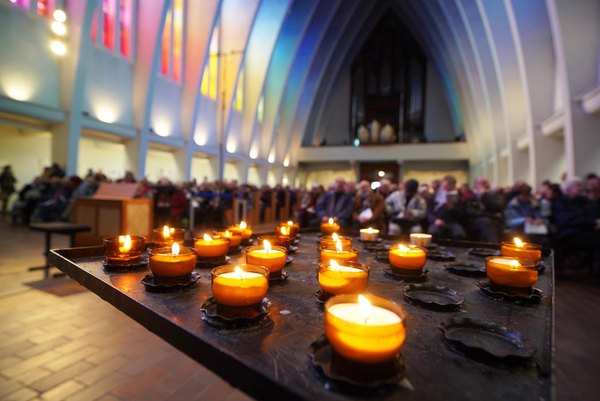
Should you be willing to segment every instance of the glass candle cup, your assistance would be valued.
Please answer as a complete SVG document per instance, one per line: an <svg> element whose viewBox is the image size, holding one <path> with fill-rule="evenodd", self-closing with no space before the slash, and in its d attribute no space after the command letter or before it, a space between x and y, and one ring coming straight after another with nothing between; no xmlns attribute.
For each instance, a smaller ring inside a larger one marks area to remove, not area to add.
<svg viewBox="0 0 600 401"><path fill-rule="evenodd" d="M250 239L253 233L253 231L252 227L244 224L239 223L241 224L237 225L236 225L228 227L228 231L234 232L240 235L241 236L243 241Z"/></svg>
<svg viewBox="0 0 600 401"><path fill-rule="evenodd" d="M537 281L538 277L537 265L530 260L506 256L490 256L486 258L486 273L491 282L500 286L518 288L529 288Z"/></svg>
<svg viewBox="0 0 600 401"><path fill-rule="evenodd" d="M145 247L145 238L142 236L113 236L103 238L103 242L107 263L110 265L122 266L139 264L141 261L141 257ZM129 241L125 238L129 237Z"/></svg>
<svg viewBox="0 0 600 401"><path fill-rule="evenodd" d="M527 259L534 263L538 263L542 256L542 248L540 245L524 242L520 243L520 246L513 242L501 242L501 254L504 256L514 257L523 259Z"/></svg>
<svg viewBox="0 0 600 401"><path fill-rule="evenodd" d="M214 238L208 239L204 237L199 237L194 239L194 247L198 253L200 257L208 258L212 258L224 256L229 250L229 239L225 238Z"/></svg>
<svg viewBox="0 0 600 401"><path fill-rule="evenodd" d="M418 273L422 271L422 269L426 262L426 250L422 246L403 244L397 244L390 248L388 252L389 262L395 270L409 271L414 273Z"/></svg>
<svg viewBox="0 0 600 401"><path fill-rule="evenodd" d="M331 235L331 234L339 232L340 228L340 225L332 219L329 219L329 221L321 223L320 228L323 235Z"/></svg>
<svg viewBox="0 0 600 401"><path fill-rule="evenodd" d="M259 304L266 295L268 288L268 282L269 270L262 266L243 264L241 265L225 265L212 269L212 282L211 287L213 296L218 304L236 307L241 307Z"/></svg>
<svg viewBox="0 0 600 401"><path fill-rule="evenodd" d="M373 364L386 362L392 360L399 352L404 342L406 334L405 327L405 313L401 306L389 300L371 295L344 294L332 297L325 303L325 334L335 352L343 357L356 362Z"/></svg>
<svg viewBox="0 0 600 401"><path fill-rule="evenodd" d="M184 241L185 235L185 230L181 228L170 228L166 226L162 228L157 228L153 230L152 238L157 247L169 247L175 242L181 245ZM164 228L167 227L167 229Z"/></svg>
<svg viewBox="0 0 600 401"><path fill-rule="evenodd" d="M361 263L348 261L338 263L334 260L323 262L319 262L318 279L320 287L325 294L333 295L357 293L363 292L367 287L370 269L367 265Z"/></svg>
<svg viewBox="0 0 600 401"><path fill-rule="evenodd" d="M266 267L268 269L271 276L275 276L282 273L281 272L286 263L287 254L286 249L280 246L271 246L270 250L265 249L263 245L255 245L247 248L246 253L246 263L252 265L257 265Z"/></svg>
<svg viewBox="0 0 600 401"><path fill-rule="evenodd" d="M331 260L335 260L339 262L357 262L359 255L359 250L355 248L343 249L340 251L335 248L330 248L320 247L320 262L327 262Z"/></svg>
<svg viewBox="0 0 600 401"><path fill-rule="evenodd" d="M240 245L242 240L241 234L238 232L234 232L227 230L225 231L217 231L213 232L214 236L214 238L224 238L229 240L229 247L232 248L236 247Z"/></svg>
<svg viewBox="0 0 600 401"><path fill-rule="evenodd" d="M374 241L378 240L379 230L369 227L370 228L361 229L360 232L360 239L364 241Z"/></svg>
<svg viewBox="0 0 600 401"><path fill-rule="evenodd" d="M416 245L420 246L425 247L429 246L431 244L432 236L431 234L421 233L411 233L410 236L410 242L412 245Z"/></svg>
<svg viewBox="0 0 600 401"><path fill-rule="evenodd" d="M337 243L333 236L322 236L320 239L320 243L321 247L327 248L331 248L335 249ZM337 239L342 243L342 248L345 249L352 248L352 243L353 241L351 237L341 236L336 235Z"/></svg>
<svg viewBox="0 0 600 401"><path fill-rule="evenodd" d="M274 235L262 235L257 238L258 242L258 243L262 243L266 240L270 242L271 244L289 249L289 247L292 243L293 239L292 238L288 236Z"/></svg>
<svg viewBox="0 0 600 401"><path fill-rule="evenodd" d="M285 227L287 231L292 238L296 238L299 233L300 227L299 223L294 222L290 220L286 222L282 222L277 226L276 231L279 234L281 234L281 227Z"/></svg>
<svg viewBox="0 0 600 401"><path fill-rule="evenodd" d="M149 266L154 275L161 277L176 277L188 275L194 270L197 260L197 256L193 249L186 247L180 247L178 255L174 253L172 247L162 247L149 250Z"/></svg>

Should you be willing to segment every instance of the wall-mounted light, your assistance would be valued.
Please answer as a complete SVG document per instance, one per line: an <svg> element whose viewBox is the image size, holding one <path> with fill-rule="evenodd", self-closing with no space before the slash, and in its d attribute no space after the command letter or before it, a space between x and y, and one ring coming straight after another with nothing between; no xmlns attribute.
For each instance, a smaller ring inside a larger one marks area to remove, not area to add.
<svg viewBox="0 0 600 401"><path fill-rule="evenodd" d="M288 167L290 164L289 156L286 156L284 159L283 163L284 167Z"/></svg>
<svg viewBox="0 0 600 401"><path fill-rule="evenodd" d="M65 24L67 17L66 13L62 9L57 9L52 13L53 20L50 24L50 28L55 37L50 44L50 48L53 53L59 56L65 55L67 51L67 48L64 42L58 38L66 36L67 32L67 28Z"/></svg>
<svg viewBox="0 0 600 401"><path fill-rule="evenodd" d="M227 152L231 153L235 153L235 152L237 148L235 143L231 140L227 142L226 148Z"/></svg>
<svg viewBox="0 0 600 401"><path fill-rule="evenodd" d="M385 175L385 171L381 170L378 171L378 176L380 177L384 177Z"/></svg>
<svg viewBox="0 0 600 401"><path fill-rule="evenodd" d="M51 28L52 32L59 36L65 36L67 32L67 29L65 24L61 22L57 21L53 21L52 23L51 21Z"/></svg>
<svg viewBox="0 0 600 401"><path fill-rule="evenodd" d="M99 106L95 111L96 118L100 121L107 123L114 123L117 119L117 114L114 108L112 108L108 106Z"/></svg>
<svg viewBox="0 0 600 401"><path fill-rule="evenodd" d="M287 185L289 181L288 178L284 177L282 180L282 184L285 185Z"/></svg>
<svg viewBox="0 0 600 401"><path fill-rule="evenodd" d="M56 9L53 13L53 18L55 21L63 23L66 22L67 18L67 16L65 12L61 9Z"/></svg>
<svg viewBox="0 0 600 401"><path fill-rule="evenodd" d="M258 157L258 148L255 146L253 146L250 151L249 153L249 157L254 160L255 159Z"/></svg>
<svg viewBox="0 0 600 401"><path fill-rule="evenodd" d="M359 147L360 145L360 140L357 138L355 138L353 142L353 146L355 147Z"/></svg>
<svg viewBox="0 0 600 401"><path fill-rule="evenodd" d="M269 155L267 161L269 162L267 163L273 164L275 160L275 154L274 150L272 151L271 151Z"/></svg>

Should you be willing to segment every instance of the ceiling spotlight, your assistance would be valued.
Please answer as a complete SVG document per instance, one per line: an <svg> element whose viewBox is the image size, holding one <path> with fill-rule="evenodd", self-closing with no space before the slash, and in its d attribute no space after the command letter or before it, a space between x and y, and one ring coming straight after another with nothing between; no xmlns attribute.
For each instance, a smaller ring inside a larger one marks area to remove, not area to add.
<svg viewBox="0 0 600 401"><path fill-rule="evenodd" d="M51 24L51 29L55 34L59 36L63 36L66 34L67 30L65 24L61 22L57 21L53 21Z"/></svg>
<svg viewBox="0 0 600 401"><path fill-rule="evenodd" d="M66 46L62 41L58 40L53 40L50 45L50 50L51 48L52 52L59 56L61 56L65 55L67 51L67 47Z"/></svg>
<svg viewBox="0 0 600 401"><path fill-rule="evenodd" d="M58 9L53 12L53 19L58 22L64 23L67 19L67 15L66 14L63 10L59 9Z"/></svg>
<svg viewBox="0 0 600 401"><path fill-rule="evenodd" d="M378 176L380 177L384 177L385 175L385 171L381 170L379 171L378 172Z"/></svg>

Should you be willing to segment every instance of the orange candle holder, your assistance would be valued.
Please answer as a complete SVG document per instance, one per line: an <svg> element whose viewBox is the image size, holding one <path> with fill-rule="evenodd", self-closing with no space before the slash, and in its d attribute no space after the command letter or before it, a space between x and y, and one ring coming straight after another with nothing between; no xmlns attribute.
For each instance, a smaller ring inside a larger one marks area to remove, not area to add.
<svg viewBox="0 0 600 401"><path fill-rule="evenodd" d="M361 263L348 261L340 263L334 260L319 263L318 275L318 279L321 290L328 296L343 294L360 293L366 290L369 277L370 267Z"/></svg>
<svg viewBox="0 0 600 401"><path fill-rule="evenodd" d="M251 226L249 226L243 222L242 223L228 227L229 231L237 233L242 237L242 241L247 241L252 236L253 232L253 230Z"/></svg>
<svg viewBox="0 0 600 401"><path fill-rule="evenodd" d="M240 245L242 240L241 234L238 232L234 232L227 230L225 231L214 231L213 233L213 237L216 238L224 238L228 240L229 240L229 248L233 248L236 247Z"/></svg>
<svg viewBox="0 0 600 401"><path fill-rule="evenodd" d="M385 363L396 358L401 349L406 337L405 322L405 313L401 306L389 300L371 295L344 294L332 297L325 304L325 334L335 354L354 362L370 364Z"/></svg>
<svg viewBox="0 0 600 401"><path fill-rule="evenodd" d="M167 226L162 227L164 228L158 228L154 229L152 237L154 244L158 247L169 247L175 242L182 246L185 236L185 230L181 228L171 228Z"/></svg>
<svg viewBox="0 0 600 401"><path fill-rule="evenodd" d="M538 276L537 266L529 259L523 259L515 257L505 256L490 256L486 258L486 274L490 281L497 286L515 288L530 288L537 282Z"/></svg>
<svg viewBox="0 0 600 401"><path fill-rule="evenodd" d="M205 258L214 258L221 257L225 256L229 249L229 239L225 238L213 238L209 236L205 235L206 236L195 238L194 241L194 247L200 257Z"/></svg>
<svg viewBox="0 0 600 401"><path fill-rule="evenodd" d="M155 276L164 277L180 277L189 275L195 268L197 260L197 256L193 249L186 247L179 247L175 244L178 248L178 252L174 252L172 247L153 248L149 252L149 265L150 269Z"/></svg>
<svg viewBox="0 0 600 401"><path fill-rule="evenodd" d="M320 243L321 247L326 248L335 248L338 240L341 242L343 249L348 249L352 248L353 240L351 237L339 236L336 233L336 236L322 236L320 239Z"/></svg>
<svg viewBox="0 0 600 401"><path fill-rule="evenodd" d="M416 275L421 274L423 266L425 265L427 252L423 247L417 245L397 244L390 248L388 252L388 258L393 270L403 274L414 274Z"/></svg>
<svg viewBox="0 0 600 401"><path fill-rule="evenodd" d="M145 239L143 236L122 236L112 236L104 238L103 242L107 264L115 266L131 266L141 263L141 258L145 248ZM126 237L130 237L128 241Z"/></svg>
<svg viewBox="0 0 600 401"><path fill-rule="evenodd" d="M524 242L517 241L515 242L501 242L501 254L504 256L514 257L522 259L526 259L531 261L534 263L538 263L542 256L542 248L540 245Z"/></svg>
<svg viewBox="0 0 600 401"><path fill-rule="evenodd" d="M291 220L289 220L285 222L281 222L278 226L278 228L282 227L286 227L289 231L291 237L296 238L299 233L300 229L300 227L299 223L297 223Z"/></svg>
<svg viewBox="0 0 600 401"><path fill-rule="evenodd" d="M286 263L287 254L286 249L280 246L271 246L271 250L265 249L264 245L255 245L247 248L246 253L246 263L252 265L257 265L266 267L269 271L270 278L276 278L281 276L282 270Z"/></svg>
<svg viewBox="0 0 600 401"><path fill-rule="evenodd" d="M264 243L265 240L274 245L286 248L286 250L289 250L289 246L291 245L293 240L292 238L288 236L274 235L262 235L257 238L259 244L260 243Z"/></svg>
<svg viewBox="0 0 600 401"><path fill-rule="evenodd" d="M242 265L225 265L212 269L212 282L211 287L213 296L218 304L233 307L245 307L260 304L263 299L266 295L268 288L268 284L269 270L262 266L244 264Z"/></svg>
<svg viewBox="0 0 600 401"><path fill-rule="evenodd" d="M326 222L321 223L320 228L323 235L331 235L340 231L340 225L331 218Z"/></svg>
<svg viewBox="0 0 600 401"><path fill-rule="evenodd" d="M355 248L343 249L340 250L335 248L321 247L320 250L320 262L327 262L331 260L335 260L338 262L357 262L359 255L359 250Z"/></svg>

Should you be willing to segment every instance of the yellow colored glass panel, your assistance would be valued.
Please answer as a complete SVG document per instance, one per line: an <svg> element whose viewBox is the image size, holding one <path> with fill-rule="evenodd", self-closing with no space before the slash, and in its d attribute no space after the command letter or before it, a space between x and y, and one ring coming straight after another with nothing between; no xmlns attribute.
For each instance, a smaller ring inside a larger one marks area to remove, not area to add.
<svg viewBox="0 0 600 401"><path fill-rule="evenodd" d="M244 95L244 71L242 70L238 79L238 83L236 91L235 108L236 110L241 112L243 107Z"/></svg>

